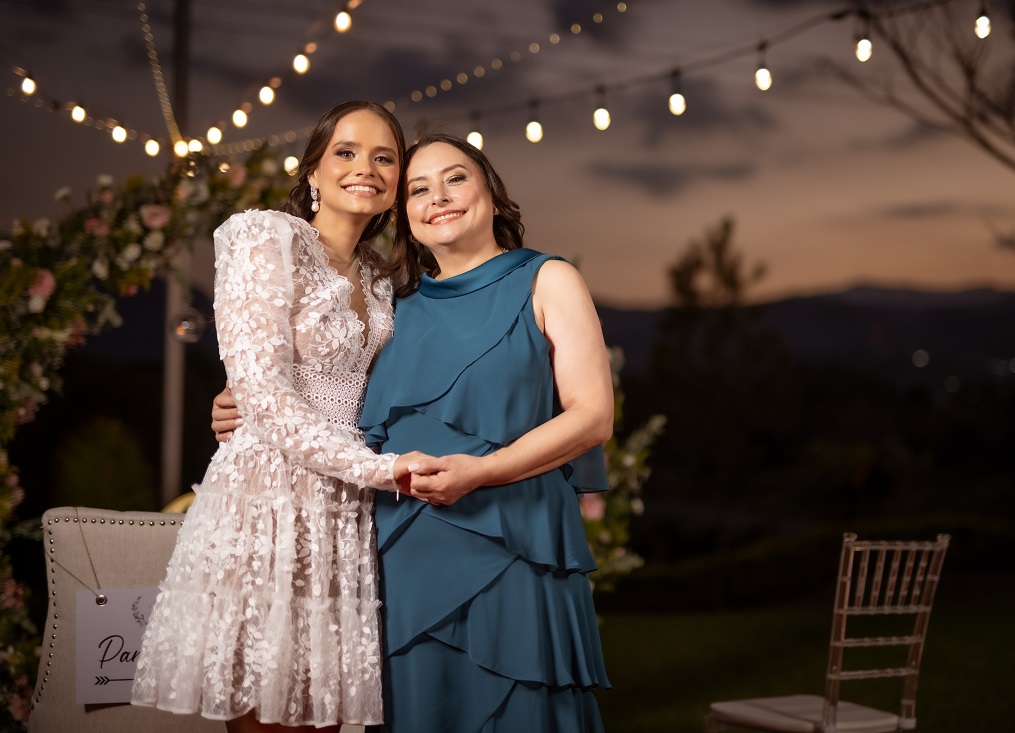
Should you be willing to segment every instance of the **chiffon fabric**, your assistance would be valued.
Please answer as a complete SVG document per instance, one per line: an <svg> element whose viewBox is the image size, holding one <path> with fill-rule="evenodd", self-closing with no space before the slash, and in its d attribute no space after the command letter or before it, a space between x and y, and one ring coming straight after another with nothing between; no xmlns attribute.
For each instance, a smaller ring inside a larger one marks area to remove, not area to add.
<svg viewBox="0 0 1015 733"><path fill-rule="evenodd" d="M605 462L599 448L560 468L510 485L477 489L450 506L433 506L409 497L378 493L375 517L380 564L384 651L385 729L395 733L571 733L603 731L593 689L608 687L588 575L595 567L586 540L578 503L579 493L606 489ZM551 418L556 409L548 342L535 324L531 298L532 282L542 264L552 258L524 248L501 254L469 272L440 282L425 276L417 292L396 302L395 335L379 358L369 385L361 423L367 442L396 453L415 448L437 456L452 453L489 454Z"/></svg>
<svg viewBox="0 0 1015 733"><path fill-rule="evenodd" d="M216 231L215 314L220 353L245 424L215 453L189 510L145 633L133 690L133 703L228 720L256 708L259 720L290 725L380 722L382 714L376 559L373 519L374 486L392 487L394 455L378 455L366 447L357 426L368 369L392 331L391 284L361 267L357 286L331 268L315 229L302 219L275 211L235 214ZM354 289L362 289L369 322L363 325L351 307Z"/></svg>

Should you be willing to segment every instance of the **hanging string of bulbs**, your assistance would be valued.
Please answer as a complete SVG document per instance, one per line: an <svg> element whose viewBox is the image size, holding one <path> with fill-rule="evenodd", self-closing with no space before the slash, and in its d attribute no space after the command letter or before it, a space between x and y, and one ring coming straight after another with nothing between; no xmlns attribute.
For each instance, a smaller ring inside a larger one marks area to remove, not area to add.
<svg viewBox="0 0 1015 733"><path fill-rule="evenodd" d="M688 110L681 83L685 74L713 67L756 53L755 85L762 91L772 89L773 77L767 62L767 53L771 48L822 24L855 16L859 22L855 38L855 57L862 63L871 59L874 47L869 28L869 18L913 13L947 4L954 0L929 0L911 6L876 13L862 8L851 7L814 17L750 46L742 46L659 72L611 84L608 91L616 92L669 79L668 110L677 117ZM180 157L201 152L218 157L294 142L310 133L313 126L221 145L222 126L214 125L204 139L209 145L206 151L200 137L185 141L176 126L142 2L138 7L157 91L175 154ZM116 143L140 138L144 143L146 153L154 158L161 152L158 137L125 127L115 118L90 117L81 101L63 102L46 93L29 69L5 62L21 81L17 90L8 87L6 95L48 110L68 115L72 121L108 131ZM542 105L565 102L592 96L596 101L592 124L599 130L608 130L612 120L606 104L607 86L599 83L592 87L471 112L468 139L475 147L482 148L481 118L528 109L525 137L532 143L542 141L544 132L538 113ZM410 93L407 102L416 103L455 88L449 78ZM992 29L986 1L980 3L973 25L974 34L980 39L987 39ZM362 4L363 0L349 0L335 18L335 31L346 32L351 26L351 11ZM304 74L309 68L309 55L318 49L312 40L294 57L293 70ZM257 92L262 105L271 104L281 83L281 77L274 77ZM233 126L240 128L246 124L253 103L244 102L233 112ZM299 161L291 155L285 162L286 170L294 170ZM485 73L484 66L475 66L472 78L481 78ZM487 65L495 71L504 64L500 59L494 59ZM456 77L460 87L468 81L468 74L463 72ZM384 106L393 111L399 105L390 99ZM581 33L580 24L571 25L571 34ZM618 3L617 12L624 13L627 8L626 3ZM538 42L529 46L530 54L538 53ZM550 35L551 44L559 43L560 35ZM592 21L602 23L602 15L597 13ZM521 60L520 52L513 52L512 60Z"/></svg>

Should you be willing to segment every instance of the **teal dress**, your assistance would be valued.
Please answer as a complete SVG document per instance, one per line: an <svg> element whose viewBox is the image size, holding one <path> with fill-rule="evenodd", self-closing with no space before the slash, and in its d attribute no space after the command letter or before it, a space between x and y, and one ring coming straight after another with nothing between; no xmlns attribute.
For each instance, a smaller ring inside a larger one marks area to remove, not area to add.
<svg viewBox="0 0 1015 733"><path fill-rule="evenodd" d="M595 570L578 505L580 493L607 489L603 451L598 448L557 469L509 485L477 489L450 506L438 507L388 492L376 493L376 524L381 576L385 722L390 733L586 733L604 730L593 690L608 686L588 574ZM500 255L467 273L440 282L425 276L417 292L397 302L393 338L381 353L370 380L360 424L368 442L387 452L418 450L435 455L462 453L485 456L550 419L557 411L548 342L535 324L530 287L541 264L554 257L519 248Z"/></svg>

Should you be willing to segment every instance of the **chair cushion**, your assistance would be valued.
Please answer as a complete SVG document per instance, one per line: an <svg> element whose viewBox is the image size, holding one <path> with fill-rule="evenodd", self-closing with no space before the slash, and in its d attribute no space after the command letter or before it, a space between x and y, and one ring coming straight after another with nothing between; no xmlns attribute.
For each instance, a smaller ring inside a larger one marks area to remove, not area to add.
<svg viewBox="0 0 1015 733"><path fill-rule="evenodd" d="M787 696L748 699L713 703L710 707L710 718L753 728L790 733L815 733L822 730L824 697L816 695L793 695ZM899 720L897 715L842 700L838 706L837 727L839 732L876 733L887 733L898 730Z"/></svg>

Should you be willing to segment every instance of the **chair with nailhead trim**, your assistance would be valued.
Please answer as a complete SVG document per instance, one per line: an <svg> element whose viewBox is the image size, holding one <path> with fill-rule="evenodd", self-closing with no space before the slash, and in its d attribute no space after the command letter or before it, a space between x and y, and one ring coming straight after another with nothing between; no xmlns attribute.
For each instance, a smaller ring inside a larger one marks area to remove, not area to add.
<svg viewBox="0 0 1015 733"><path fill-rule="evenodd" d="M138 731L157 733L186 730L190 733L225 733L225 724L195 715L181 716L151 708L138 707L126 704L88 706L75 704L75 592L96 575L104 588L157 587L162 580L185 515L173 513L125 512L79 507L64 507L49 510L42 516L48 585L48 606L38 678L32 699L29 726L30 733L134 733Z"/></svg>

